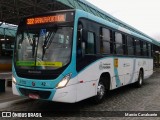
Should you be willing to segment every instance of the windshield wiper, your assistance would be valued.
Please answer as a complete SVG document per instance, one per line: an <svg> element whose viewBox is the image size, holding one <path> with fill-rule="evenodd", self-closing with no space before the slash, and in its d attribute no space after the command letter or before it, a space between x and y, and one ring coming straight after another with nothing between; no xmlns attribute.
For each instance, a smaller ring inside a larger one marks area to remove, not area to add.
<svg viewBox="0 0 160 120"><path fill-rule="evenodd" d="M32 51L32 57L34 57L36 49L35 51L35 49L37 45L36 44L36 37L38 36L34 35L33 38Z"/></svg>
<svg viewBox="0 0 160 120"><path fill-rule="evenodd" d="M48 49L50 44L52 43L50 42L52 42L50 38L51 38L51 36L54 36L55 32L54 33L53 31L49 33L44 42L43 47L44 49ZM54 35L52 35L52 34L53 34Z"/></svg>
<svg viewBox="0 0 160 120"><path fill-rule="evenodd" d="M43 60L46 50L48 49L51 44L53 39L51 38L55 38L54 37L58 28L57 29L57 25L56 24L53 30L54 31L50 31L44 42L43 47L43 51L41 52L43 52L42 56L42 60Z"/></svg>

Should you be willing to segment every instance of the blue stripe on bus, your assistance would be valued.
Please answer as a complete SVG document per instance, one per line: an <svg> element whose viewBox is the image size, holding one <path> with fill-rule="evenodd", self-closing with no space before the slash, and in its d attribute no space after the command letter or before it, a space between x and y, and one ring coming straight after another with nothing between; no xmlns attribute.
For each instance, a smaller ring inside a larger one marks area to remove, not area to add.
<svg viewBox="0 0 160 120"><path fill-rule="evenodd" d="M121 82L119 78L118 70L115 66L114 69L114 71L116 83L117 87L121 86Z"/></svg>

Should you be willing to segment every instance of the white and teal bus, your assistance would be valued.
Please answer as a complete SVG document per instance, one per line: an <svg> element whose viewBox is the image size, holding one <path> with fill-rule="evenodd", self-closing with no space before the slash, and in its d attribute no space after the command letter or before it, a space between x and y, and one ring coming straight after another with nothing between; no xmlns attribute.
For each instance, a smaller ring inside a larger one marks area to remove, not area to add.
<svg viewBox="0 0 160 120"><path fill-rule="evenodd" d="M100 102L104 99L106 92L132 83L139 87L143 84L143 80L151 76L153 72L152 40L140 34L131 31L103 19L81 10L67 10L65 11L55 11L41 15L31 16L21 20L18 28L15 45L13 64L13 73L12 84L13 94L21 96L27 96L33 99L39 99L62 102L73 103L92 97L96 102Z"/></svg>

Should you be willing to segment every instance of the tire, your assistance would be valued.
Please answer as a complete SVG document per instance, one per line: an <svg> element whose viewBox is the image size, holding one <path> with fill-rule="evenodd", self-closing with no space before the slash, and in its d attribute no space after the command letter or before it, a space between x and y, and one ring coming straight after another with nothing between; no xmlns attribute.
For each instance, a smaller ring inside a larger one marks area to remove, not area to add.
<svg viewBox="0 0 160 120"><path fill-rule="evenodd" d="M135 84L135 86L139 88L140 87L143 85L143 72L144 71L140 70L138 78L138 80Z"/></svg>
<svg viewBox="0 0 160 120"><path fill-rule="evenodd" d="M106 87L104 83L103 79L100 79L100 80L97 87L97 95L93 97L92 102L93 100L93 103L97 104L102 103L105 97L106 93Z"/></svg>

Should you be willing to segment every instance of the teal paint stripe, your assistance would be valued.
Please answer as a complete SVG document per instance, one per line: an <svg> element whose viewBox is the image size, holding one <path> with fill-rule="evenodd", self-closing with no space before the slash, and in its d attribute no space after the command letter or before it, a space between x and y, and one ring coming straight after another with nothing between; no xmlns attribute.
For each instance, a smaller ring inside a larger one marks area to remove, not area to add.
<svg viewBox="0 0 160 120"><path fill-rule="evenodd" d="M117 87L120 87L121 86L121 82L119 78L118 70L115 66L114 68L114 71L116 82Z"/></svg>
<svg viewBox="0 0 160 120"><path fill-rule="evenodd" d="M15 78L16 79L17 79L15 75L16 75L15 68L14 69L14 64L12 62L12 73ZM23 96L19 90L19 89L18 85L15 85L15 88L18 92L20 96ZM13 83L12 82L12 84L13 84Z"/></svg>
<svg viewBox="0 0 160 120"><path fill-rule="evenodd" d="M19 86L17 85L16 85L16 88L18 92L20 95L21 96L25 96L22 94L21 93L19 90Z"/></svg>
<svg viewBox="0 0 160 120"><path fill-rule="evenodd" d="M55 94L56 90L54 91L52 91L50 97L49 96L48 100L52 101L53 98Z"/></svg>

